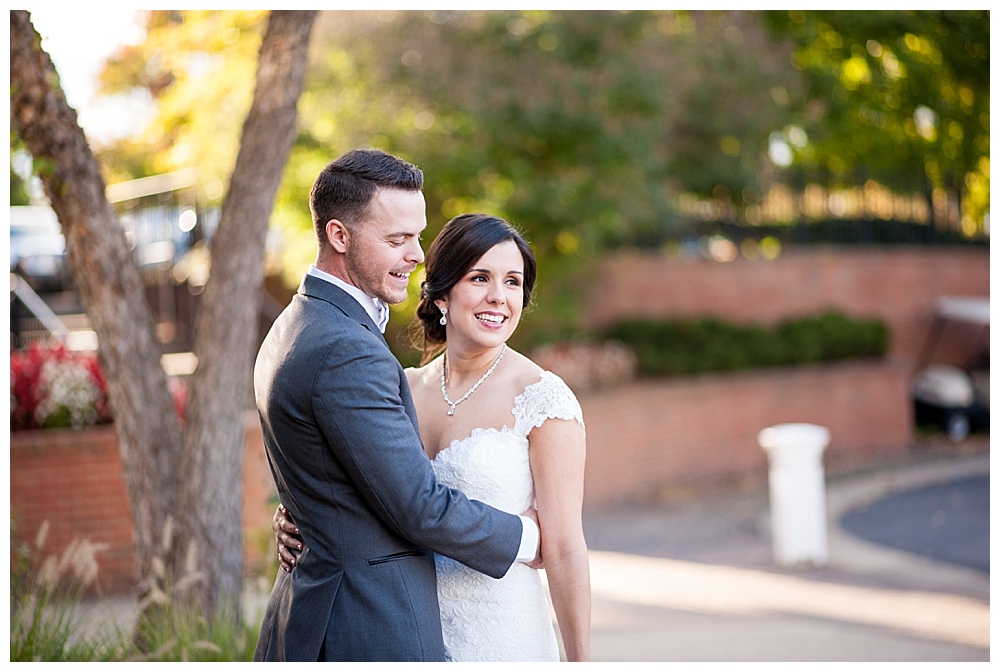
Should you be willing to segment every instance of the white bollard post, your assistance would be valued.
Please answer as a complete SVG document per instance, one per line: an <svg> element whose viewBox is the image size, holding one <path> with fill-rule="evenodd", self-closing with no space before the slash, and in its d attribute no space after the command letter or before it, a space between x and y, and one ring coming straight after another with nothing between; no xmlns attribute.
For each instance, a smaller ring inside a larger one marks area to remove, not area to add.
<svg viewBox="0 0 1000 672"><path fill-rule="evenodd" d="M782 566L824 566L828 558L824 475L822 461L822 453L829 443L830 435L828 428L808 423L789 423L766 428L758 434L758 441L769 457L769 485L773 550L775 563Z"/></svg>

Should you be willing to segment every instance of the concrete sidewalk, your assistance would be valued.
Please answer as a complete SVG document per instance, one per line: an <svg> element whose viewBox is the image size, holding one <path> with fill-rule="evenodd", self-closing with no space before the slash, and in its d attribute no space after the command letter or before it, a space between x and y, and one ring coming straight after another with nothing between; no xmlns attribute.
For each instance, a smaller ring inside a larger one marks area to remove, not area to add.
<svg viewBox="0 0 1000 672"><path fill-rule="evenodd" d="M990 659L989 574L871 543L845 533L837 523L844 514L896 493L989 472L988 443L972 454L922 456L849 477L826 479L829 561L823 569L786 570L773 567L766 491L701 497L689 502L657 507L625 506L586 513L585 528L591 553L594 661L986 661Z"/></svg>

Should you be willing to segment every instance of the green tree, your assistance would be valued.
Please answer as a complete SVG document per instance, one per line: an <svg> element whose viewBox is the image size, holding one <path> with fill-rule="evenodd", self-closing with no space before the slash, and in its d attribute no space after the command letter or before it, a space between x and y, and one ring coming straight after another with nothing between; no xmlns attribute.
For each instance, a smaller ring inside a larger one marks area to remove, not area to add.
<svg viewBox="0 0 1000 672"><path fill-rule="evenodd" d="M963 230L970 234L982 230L983 217L989 206L989 15L988 11L803 11L767 12L767 23L775 35L793 42L792 66L804 73L810 86L795 123L807 134L808 142L794 142L797 164L807 178L834 185L855 185L871 178L899 191L923 191L939 213L945 209L943 195L960 204Z"/></svg>
<svg viewBox="0 0 1000 672"><path fill-rule="evenodd" d="M424 167L432 236L445 220L466 211L494 211L524 229L541 260L538 302L543 307L524 322L517 337L523 340L535 333L555 334L575 325L574 295L581 289L583 265L601 248L642 232L661 230L671 224L663 152L667 132L659 120L671 102L672 90L657 83L664 63L649 71L633 67L637 49L650 49L649 14L609 12L538 12L408 12L374 25L381 46L370 69L403 102L397 107L406 111L406 126L387 136L391 146Z"/></svg>
<svg viewBox="0 0 1000 672"><path fill-rule="evenodd" d="M553 338L579 327L574 304L592 273L585 272L603 248L625 244L656 244L686 224L675 203L680 192L723 198L735 209L744 207L744 194L759 191L769 135L790 117L771 91L782 90L784 102L796 93L797 73L788 66L787 47L772 44L754 12L507 11L503 12L407 12L352 15L352 28L322 42L342 45L366 79L373 96L387 100L397 115L374 138L425 168L431 236L445 219L474 209L499 213L524 229L541 259L538 309L517 334L520 339ZM759 52L757 58L744 58L747 48Z"/></svg>
<svg viewBox="0 0 1000 672"><path fill-rule="evenodd" d="M101 94L121 94L144 88L155 105L155 116L147 126L134 136L122 139L101 150L100 157L110 183L134 179L197 166L204 202L220 204L239 149L239 124L234 121L245 117L251 103L256 58L267 23L267 12L259 11L154 10L144 13L146 38L141 44L123 46L106 61L99 78Z"/></svg>
<svg viewBox="0 0 1000 672"><path fill-rule="evenodd" d="M788 48L770 40L757 12L678 12L661 20L688 60L679 115L671 126L669 172L680 190L704 198L714 199L728 211L725 218L734 221L769 185L770 165L766 158L769 135L791 121L791 106L803 94L801 78L788 65Z"/></svg>
<svg viewBox="0 0 1000 672"><path fill-rule="evenodd" d="M768 136L788 124L803 83L788 61L789 45L771 42L756 12L604 11L355 11L321 13L308 81L300 103L301 129L277 200L274 225L285 234L286 283L293 286L315 254L315 236L305 204L313 178L330 159L353 146L377 146L415 162L425 170L430 240L449 217L475 210L498 213L524 229L541 260L537 309L518 332L518 340L555 337L578 327L575 302L592 275L586 268L609 246L658 244L688 223L677 203L681 193L719 200L735 218L769 186ZM106 158L124 174L136 174L135 160L150 173L180 168L179 158L213 175L224 175L233 139L216 127L197 141L185 140L211 124L199 118L235 104L225 87L207 85L246 55L220 39L201 39L202 34L224 35L237 24L252 33L254 15L234 12L169 12L149 14L147 42L121 54L110 64L105 78L110 92L143 85L160 104L160 113L139 144L122 143ZM208 65L195 77L187 63L192 60ZM412 305L393 309L405 320ZM186 51L201 50L195 60Z"/></svg>
<svg viewBox="0 0 1000 672"><path fill-rule="evenodd" d="M410 100L414 123L427 128L395 139L443 177L429 184L433 207L440 204L443 216L452 216L472 202L502 208L505 214L526 224L543 250L595 251L622 242L656 241L680 224L674 201L681 190L709 197L722 185L739 200L745 187L757 184L769 134L790 118L771 92L779 88L787 98L796 92L797 74L788 67L786 50L769 42L757 15L749 12L406 12L378 28L382 78Z"/></svg>

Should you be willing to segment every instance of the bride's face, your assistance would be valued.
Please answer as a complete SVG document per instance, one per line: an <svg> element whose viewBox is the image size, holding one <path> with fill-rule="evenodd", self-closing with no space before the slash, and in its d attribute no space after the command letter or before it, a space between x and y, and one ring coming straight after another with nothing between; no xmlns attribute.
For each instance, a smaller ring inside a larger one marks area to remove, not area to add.
<svg viewBox="0 0 1000 672"><path fill-rule="evenodd" d="M515 242L509 240L496 245L480 258L437 305L448 309L446 332L449 345L496 347L507 341L517 327L522 312L524 296L523 291L524 260Z"/></svg>

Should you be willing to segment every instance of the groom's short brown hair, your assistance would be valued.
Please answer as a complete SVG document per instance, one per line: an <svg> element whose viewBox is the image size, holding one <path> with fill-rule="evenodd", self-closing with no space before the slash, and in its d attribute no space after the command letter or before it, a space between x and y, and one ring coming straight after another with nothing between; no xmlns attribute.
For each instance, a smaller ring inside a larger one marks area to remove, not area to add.
<svg viewBox="0 0 1000 672"><path fill-rule="evenodd" d="M354 149L342 155L327 165L315 180L310 193L310 208L315 229L321 245L325 242L325 229L327 222L335 218L350 227L363 220L378 188L392 188L410 191L420 191L423 186L423 174L421 170L409 162L377 149Z"/></svg>

